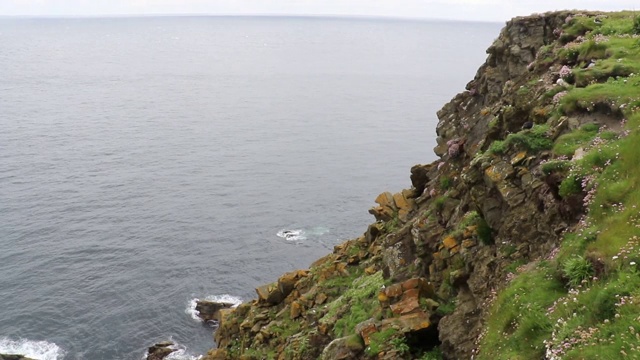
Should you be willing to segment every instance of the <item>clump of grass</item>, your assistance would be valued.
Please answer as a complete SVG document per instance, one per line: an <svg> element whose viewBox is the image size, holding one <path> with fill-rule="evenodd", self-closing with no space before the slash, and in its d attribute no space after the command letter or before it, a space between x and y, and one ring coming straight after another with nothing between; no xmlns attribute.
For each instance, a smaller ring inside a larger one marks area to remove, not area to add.
<svg viewBox="0 0 640 360"><path fill-rule="evenodd" d="M574 174L570 174L562 181L559 187L559 195L563 198L576 194L582 193L582 187L581 183L582 181L582 177Z"/></svg>
<svg viewBox="0 0 640 360"><path fill-rule="evenodd" d="M503 141L499 140L492 142L488 150L489 154L504 154L511 147L523 150L527 150L535 153L552 148L553 143L547 133L549 129L549 125L534 125L532 129L508 135Z"/></svg>
<svg viewBox="0 0 640 360"><path fill-rule="evenodd" d="M439 315L444 316L451 314L454 312L457 304L456 304L455 300L450 300L448 301L443 303L436 309L436 313Z"/></svg>
<svg viewBox="0 0 640 360"><path fill-rule="evenodd" d="M442 195L444 196L437 197L434 201L433 205L436 211L441 212L444 208L446 202L448 198L446 195Z"/></svg>
<svg viewBox="0 0 640 360"><path fill-rule="evenodd" d="M349 334L353 332L356 325L361 322L373 317L375 309L379 309L379 307L374 306L375 302L373 299L384 283L381 270L373 275L365 276L361 276L354 279L350 287L341 296L328 306L328 312L320 321L331 318L336 316L338 312L348 306L347 311L335 322L334 331L336 337L341 337Z"/></svg>
<svg viewBox="0 0 640 360"><path fill-rule="evenodd" d="M370 342L369 346L364 351L370 356L376 356L383 350L385 345L388 344L391 339L397 336L398 332L395 328L389 328L388 329L375 333L370 336Z"/></svg>
<svg viewBox="0 0 640 360"><path fill-rule="evenodd" d="M418 359L419 360L442 360L444 357L444 355L439 347L435 347L435 348L429 351L423 353Z"/></svg>
<svg viewBox="0 0 640 360"><path fill-rule="evenodd" d="M555 172L564 172L570 168L571 162L566 160L553 160L545 162L541 165L541 169L544 174L548 175Z"/></svg>
<svg viewBox="0 0 640 360"><path fill-rule="evenodd" d="M440 189L444 191L448 190L452 186L453 182L452 182L451 178L450 178L446 176L441 176L439 180Z"/></svg>
<svg viewBox="0 0 640 360"><path fill-rule="evenodd" d="M572 287L576 287L593 276L593 267L590 261L581 256L577 255L566 260L563 264L562 268L564 276L568 279L568 284Z"/></svg>

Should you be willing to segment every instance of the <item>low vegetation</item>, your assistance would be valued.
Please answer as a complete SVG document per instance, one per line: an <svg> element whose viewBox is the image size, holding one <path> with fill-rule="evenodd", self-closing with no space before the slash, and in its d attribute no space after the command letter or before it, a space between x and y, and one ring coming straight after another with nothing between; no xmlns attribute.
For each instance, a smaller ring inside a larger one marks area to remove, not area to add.
<svg viewBox="0 0 640 360"><path fill-rule="evenodd" d="M496 296L480 347L480 359L612 359L635 358L640 350L640 275L638 268L640 261L640 152L637 145L640 140L640 75L640 41L637 37L640 21L636 15L622 12L601 17L597 22L590 17L577 17L568 22L564 30L564 42L568 43L582 36L586 39L571 52L562 49L558 55L574 66L574 87L569 88L558 103L560 114L600 113L619 118L623 127L617 132L589 124L556 139L552 149L555 158L543 164L540 168L545 175L556 173L565 175L558 192L564 197L582 193L585 214L576 227L566 234L559 248L533 268L523 270ZM570 161L571 157L581 147L585 155Z"/></svg>

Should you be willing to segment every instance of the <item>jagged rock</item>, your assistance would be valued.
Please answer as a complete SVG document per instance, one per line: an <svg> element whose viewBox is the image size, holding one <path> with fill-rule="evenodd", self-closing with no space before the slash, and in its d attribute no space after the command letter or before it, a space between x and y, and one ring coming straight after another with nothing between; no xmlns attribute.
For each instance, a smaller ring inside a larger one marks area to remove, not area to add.
<svg viewBox="0 0 640 360"><path fill-rule="evenodd" d="M408 333L420 331L429 328L432 324L430 319L430 315L422 311L418 311L409 314L383 320L380 327L381 332L386 330L390 328L398 329L401 333Z"/></svg>
<svg viewBox="0 0 640 360"><path fill-rule="evenodd" d="M278 287L276 282L271 284L264 285L255 289L259 297L258 301L264 303L275 305L281 303L285 297L281 290Z"/></svg>
<svg viewBox="0 0 640 360"><path fill-rule="evenodd" d="M163 359L176 350L170 347L175 344L169 341L165 342L158 343L152 346L148 350L148 354L145 360L161 360Z"/></svg>
<svg viewBox="0 0 640 360"><path fill-rule="evenodd" d="M381 233L381 229L379 228L377 224L372 224L368 226L368 227L364 237L365 240L367 245L369 245L373 243L378 237Z"/></svg>
<svg viewBox="0 0 640 360"><path fill-rule="evenodd" d="M299 270L291 272L282 275L278 280L278 289L282 294L282 296L286 297L292 292L295 287L296 283L302 278L308 276L308 270Z"/></svg>
<svg viewBox="0 0 640 360"><path fill-rule="evenodd" d="M221 318L220 310L224 309L232 308L234 304L230 303L220 302L201 300L197 300L195 310L199 313L197 314L204 322L212 321L219 322Z"/></svg>
<svg viewBox="0 0 640 360"><path fill-rule="evenodd" d="M295 319L299 317L300 316L302 311L302 307L298 301L295 301L291 303L290 315L291 319Z"/></svg>
<svg viewBox="0 0 640 360"><path fill-rule="evenodd" d="M363 322L359 323L355 328L356 333L360 335L363 340L364 344L368 346L370 343L371 335L378 331L378 325L374 319L368 319Z"/></svg>

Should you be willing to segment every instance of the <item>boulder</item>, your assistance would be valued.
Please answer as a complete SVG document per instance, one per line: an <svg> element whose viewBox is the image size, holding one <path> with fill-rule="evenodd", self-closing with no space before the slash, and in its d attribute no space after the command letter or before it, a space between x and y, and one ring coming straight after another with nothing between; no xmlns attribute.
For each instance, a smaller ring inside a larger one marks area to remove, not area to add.
<svg viewBox="0 0 640 360"><path fill-rule="evenodd" d="M164 341L166 342L161 342L156 344L152 346L148 349L148 354L145 360L161 360L165 358L170 354L177 350L171 348L174 344L168 341Z"/></svg>
<svg viewBox="0 0 640 360"><path fill-rule="evenodd" d="M280 303L284 300L285 296L284 295L277 285L277 283L273 283L271 284L264 285L255 289L258 296L258 302L263 303L271 304L272 305L276 305Z"/></svg>
<svg viewBox="0 0 640 360"><path fill-rule="evenodd" d="M308 275L308 270L296 270L298 271L288 272L281 276L278 280L278 290L282 293L283 297L287 297L293 290L298 280Z"/></svg>
<svg viewBox="0 0 640 360"><path fill-rule="evenodd" d="M364 350L364 345L362 339L359 335L351 335L351 336L335 339L325 347L320 357L321 360L340 360L353 359L357 358L357 355Z"/></svg>
<svg viewBox="0 0 640 360"><path fill-rule="evenodd" d="M221 319L221 315L220 311L223 309L227 309L232 308L234 304L230 303L210 301L204 300L197 300L195 309L198 313L198 315L203 321L208 322L212 321L219 322Z"/></svg>

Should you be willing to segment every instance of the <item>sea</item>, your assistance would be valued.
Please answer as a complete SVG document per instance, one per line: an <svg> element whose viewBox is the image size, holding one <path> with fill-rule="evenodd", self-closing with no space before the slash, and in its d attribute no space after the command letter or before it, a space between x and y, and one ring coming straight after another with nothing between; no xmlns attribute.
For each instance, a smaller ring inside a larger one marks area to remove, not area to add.
<svg viewBox="0 0 640 360"><path fill-rule="evenodd" d="M434 161L436 112L472 79L503 24L365 18L168 16L105 18L0 18L0 353L19 353L40 360L143 359L147 347L161 340L172 340L180 350L170 359L193 359L215 346L211 327L198 321L194 308L196 299L248 301L256 297L254 287L276 280L284 272L306 267L345 240L360 236L375 219L367 212L380 192L410 188L410 166Z"/></svg>

